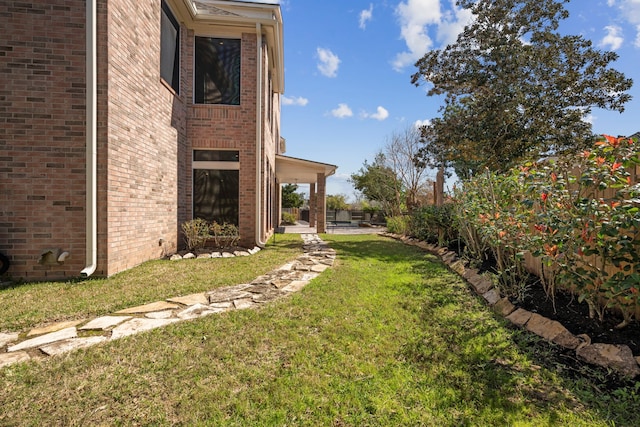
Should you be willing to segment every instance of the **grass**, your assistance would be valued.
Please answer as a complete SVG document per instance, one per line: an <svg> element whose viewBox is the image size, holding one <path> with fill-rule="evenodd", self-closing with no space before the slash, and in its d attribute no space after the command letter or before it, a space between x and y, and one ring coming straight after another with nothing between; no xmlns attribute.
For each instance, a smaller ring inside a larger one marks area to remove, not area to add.
<svg viewBox="0 0 640 427"><path fill-rule="evenodd" d="M185 322L47 360L14 365L0 371L0 425L87 425L372 426L477 426L581 426L638 425L640 405L638 390L629 387L606 391L583 379L573 380L552 364L543 364L552 347L539 344L532 336L511 328L468 291L466 285L433 258L410 246L375 236L324 235L338 254L338 262L298 293L257 310L236 311Z"/></svg>
<svg viewBox="0 0 640 427"><path fill-rule="evenodd" d="M301 240L299 235L278 235L277 244L270 244L263 250L249 257L183 260L179 261L158 260L147 262L137 267L107 278L103 278L50 282L17 283L0 289L0 331L18 331L56 321L83 319L95 317L138 305L174 297L211 290L219 287L249 282L259 275L276 268L302 253Z"/></svg>

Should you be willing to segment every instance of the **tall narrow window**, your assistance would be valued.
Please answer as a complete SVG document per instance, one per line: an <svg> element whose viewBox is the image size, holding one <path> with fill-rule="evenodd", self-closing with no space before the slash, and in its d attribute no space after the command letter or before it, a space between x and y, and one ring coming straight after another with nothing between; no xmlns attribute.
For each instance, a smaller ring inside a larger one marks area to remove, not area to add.
<svg viewBox="0 0 640 427"><path fill-rule="evenodd" d="M217 104L240 105L241 42L239 39L231 39L200 37L195 37L195 86L194 90L195 98L195 103L206 104Z"/></svg>
<svg viewBox="0 0 640 427"><path fill-rule="evenodd" d="M193 156L193 217L204 219L211 222L215 221L220 224L227 223L239 226L239 152L223 150L195 150Z"/></svg>
<svg viewBox="0 0 640 427"><path fill-rule="evenodd" d="M179 93L179 70L180 66L179 43L180 32L178 23L165 1L162 1L161 26L161 42L160 65L161 78L165 80L173 89L177 93Z"/></svg>

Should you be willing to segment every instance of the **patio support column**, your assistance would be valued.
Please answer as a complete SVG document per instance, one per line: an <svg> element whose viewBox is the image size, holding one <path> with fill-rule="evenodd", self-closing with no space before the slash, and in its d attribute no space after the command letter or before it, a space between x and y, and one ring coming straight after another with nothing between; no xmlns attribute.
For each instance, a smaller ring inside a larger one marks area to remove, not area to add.
<svg viewBox="0 0 640 427"><path fill-rule="evenodd" d="M326 178L324 173L317 173L317 198L316 202L317 210L317 233L326 233Z"/></svg>
<svg viewBox="0 0 640 427"><path fill-rule="evenodd" d="M282 185L278 179L276 182L276 199L275 203L276 209L276 216L277 214L276 222L275 226L280 226L282 222Z"/></svg>
<svg viewBox="0 0 640 427"><path fill-rule="evenodd" d="M316 202L316 187L315 183L310 183L310 188L309 195L310 193L309 206L309 227L315 227L316 223L316 209L317 211Z"/></svg>

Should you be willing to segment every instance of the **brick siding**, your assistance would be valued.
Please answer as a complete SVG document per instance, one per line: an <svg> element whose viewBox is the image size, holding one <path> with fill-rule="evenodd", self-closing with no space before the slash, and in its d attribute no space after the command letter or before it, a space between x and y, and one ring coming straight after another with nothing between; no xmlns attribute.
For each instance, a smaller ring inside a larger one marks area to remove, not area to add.
<svg viewBox="0 0 640 427"><path fill-rule="evenodd" d="M106 133L105 161L107 170L106 183L99 184L106 189L99 202L106 206L106 236L99 241L105 245L107 260L107 274L118 272L177 249L179 187L185 184L179 181L179 156L184 154L186 144L184 99L177 96L160 80L160 2L156 0L108 0L108 35L101 31L101 37L106 37L107 61L101 60L101 64L108 63L106 87L106 108L108 119L102 134Z"/></svg>
<svg viewBox="0 0 640 427"><path fill-rule="evenodd" d="M160 78L160 0L98 0L98 195L98 275L108 276L181 248L180 224L192 217L192 180L191 157L193 148L223 148L240 150L240 223L241 243L249 247L255 243L257 38L255 34L237 34L242 40L241 102L239 106L193 105L192 100L194 33L181 26L181 59L180 94L176 95ZM77 277L85 264L86 191L85 102L85 0L62 0L55 2L3 2L0 11L3 20L3 35L0 39L0 77L5 84L0 88L0 250L12 260L11 275L29 280ZM279 123L279 107L276 103L276 126L263 121L264 139L262 173L266 180L274 181L275 154ZM43 266L36 262L41 251L50 248L59 248L72 254L64 264ZM267 197L267 187L273 193L273 181L262 184L263 216L273 207ZM263 119L268 111L263 106Z"/></svg>
<svg viewBox="0 0 640 427"><path fill-rule="evenodd" d="M85 13L84 0L62 0L55 2L38 2L32 3L5 1L0 4L0 15L2 19L2 35L0 39L0 184L0 251L9 257L12 263L10 274L27 279L76 277L84 266L85 238ZM48 248L59 248L73 255L61 266L44 266L37 263L40 253Z"/></svg>

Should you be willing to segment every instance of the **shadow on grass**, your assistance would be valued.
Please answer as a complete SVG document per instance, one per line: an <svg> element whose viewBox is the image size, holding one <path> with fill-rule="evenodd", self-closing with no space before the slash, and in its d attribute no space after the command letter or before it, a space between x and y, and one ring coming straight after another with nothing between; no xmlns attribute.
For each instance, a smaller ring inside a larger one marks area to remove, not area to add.
<svg viewBox="0 0 640 427"><path fill-rule="evenodd" d="M482 411L494 411L499 425L508 425L511 420L542 410L547 414L549 425L556 425L567 411L581 413L587 408L594 417L593 424L640 425L640 383L624 380L602 369L586 365L562 349L520 329L516 329L486 307L483 300L473 294L465 282L449 270L436 257L429 255L417 248L378 236L350 236L349 240L328 235L331 246L338 251L338 258L359 260L373 259L387 263L412 261L411 271L423 278L426 289L410 285L401 291L411 297L403 304L415 310L419 304L421 312L421 332L404 343L398 357L426 374L441 386L439 399L443 408L452 407L455 401L465 401ZM463 424L471 420L461 414L457 421Z"/></svg>

